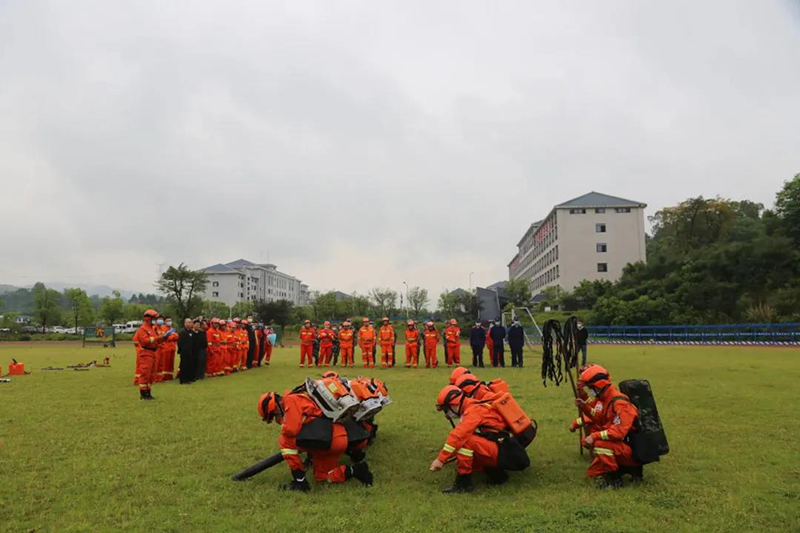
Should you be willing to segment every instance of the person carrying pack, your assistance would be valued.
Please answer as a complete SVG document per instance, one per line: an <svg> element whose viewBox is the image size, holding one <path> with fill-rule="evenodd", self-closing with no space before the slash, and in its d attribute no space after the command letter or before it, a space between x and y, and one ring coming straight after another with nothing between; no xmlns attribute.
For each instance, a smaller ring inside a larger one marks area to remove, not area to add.
<svg viewBox="0 0 800 533"><path fill-rule="evenodd" d="M582 439L582 445L592 452L593 459L585 475L594 478L602 478L598 488L620 488L623 484L622 475L629 473L637 480L642 478L642 464L635 459L628 438L630 433L636 429L638 410L628 397L618 391L611 382L609 372L600 365L590 365L581 372L577 385L579 389L585 389L593 405L590 409L581 409L583 416L570 424L570 431L575 431L585 425L590 425L592 431ZM579 404L584 401L580 397L576 400Z"/></svg>

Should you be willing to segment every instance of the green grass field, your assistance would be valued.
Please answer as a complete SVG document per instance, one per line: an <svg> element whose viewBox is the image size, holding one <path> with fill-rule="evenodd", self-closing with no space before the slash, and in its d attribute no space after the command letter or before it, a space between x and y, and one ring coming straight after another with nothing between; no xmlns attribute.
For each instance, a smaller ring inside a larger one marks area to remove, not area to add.
<svg viewBox="0 0 800 533"><path fill-rule="evenodd" d="M615 381L634 377L651 379L672 451L659 463L645 468L645 484L616 491L598 491L584 475L588 458L579 456L576 436L565 429L575 413L568 387L541 386L538 355L529 353L526 369L483 369L480 378L506 378L518 400L539 423L541 432L529 449L533 465L500 488L490 488L476 475L477 491L470 495L443 496L439 490L453 481L453 465L434 475L426 470L445 440L449 425L434 408L435 394L447 382L449 370L372 370L388 384L394 403L379 414L380 433L367 458L376 476L375 486L367 489L354 480L341 486L314 486L310 494L284 493L276 487L290 475L283 464L242 483L230 482L230 475L276 451L279 428L259 421L255 402L263 391L294 387L307 373L296 368L298 348L277 349L270 367L181 387L175 382L155 385L156 402L141 402L132 381L134 354L130 345L109 349L80 347L72 344L0 344L0 361L5 369L13 356L34 373L0 384L2 423L0 430L0 521L1 531L72 532L105 531L298 531L470 531L651 531L800 531L800 430L797 423L800 353L794 349L653 347L592 347L589 359L607 365ZM101 358L110 353L112 367L84 371L40 372L45 365L62 366Z"/></svg>

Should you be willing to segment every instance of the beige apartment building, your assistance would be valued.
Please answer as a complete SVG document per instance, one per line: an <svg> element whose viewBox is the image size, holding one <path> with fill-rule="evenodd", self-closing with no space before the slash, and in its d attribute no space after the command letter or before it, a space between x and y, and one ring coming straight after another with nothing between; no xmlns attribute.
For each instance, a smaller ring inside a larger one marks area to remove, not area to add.
<svg viewBox="0 0 800 533"><path fill-rule="evenodd" d="M308 301L308 286L293 276L278 271L275 265L267 263L261 264L254 263L243 259L224 264L218 264L202 269L207 274L208 282L203 298L209 300L222 302L231 307L240 301L263 301L270 302L280 300L290 300L297 306L307 305Z"/></svg>
<svg viewBox="0 0 800 533"><path fill-rule="evenodd" d="M646 204L595 192L594 191L554 207L545 218L532 224L519 241L517 254L508 265L510 279L529 279L534 296L549 286L557 286L570 291L581 281L603 279L615 281L619 278L625 265L646 259L644 221L644 211Z"/></svg>

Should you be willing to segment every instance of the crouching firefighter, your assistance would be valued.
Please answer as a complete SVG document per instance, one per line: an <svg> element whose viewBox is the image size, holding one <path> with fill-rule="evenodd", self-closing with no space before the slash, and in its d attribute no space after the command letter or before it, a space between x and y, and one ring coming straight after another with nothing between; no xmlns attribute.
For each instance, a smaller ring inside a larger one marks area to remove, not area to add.
<svg viewBox="0 0 800 533"><path fill-rule="evenodd" d="M306 392L305 386L301 386L282 396L274 392L269 392L261 396L258 405L259 413L263 420L269 423L273 421L281 424L281 432L278 441L283 459L291 469L292 481L281 486L285 490L309 491L310 487L306 475L306 465L299 454L305 451L311 460L314 477L317 482L342 483L354 477L369 487L372 483L373 477L366 462L358 462L350 466L339 464L340 457L352 446L348 438L348 432L344 425L325 417L317 404Z"/></svg>
<svg viewBox="0 0 800 533"><path fill-rule="evenodd" d="M583 370L579 377L578 388L585 390L590 400L581 403L582 397L577 400L581 405L582 417L573 421L569 427L572 432L584 427L590 428L590 432L582 440L582 445L592 452L593 459L585 475L594 478L602 477L602 481L597 486L601 488L620 488L623 484L622 476L627 473L636 481L642 479L642 466L634 459L628 436L635 428L638 418L638 410L628 397L617 390L611 382L608 371L600 365L590 365Z"/></svg>
<svg viewBox="0 0 800 533"><path fill-rule="evenodd" d="M535 427L519 407L508 394L502 396L507 402L502 405L496 400L483 402L467 397L463 391L454 385L447 385L439 394L436 408L452 421L459 420L450 433L443 448L436 459L431 464L429 470L433 472L440 470L446 463L455 460L457 464L457 475L454 485L443 490L444 493L455 493L472 492L474 488L472 477L472 472L486 472L490 484L501 484L507 482L508 476L507 471L521 471L529 466L530 462L524 446L530 442L535 435ZM529 440L525 444L514 436L514 432L508 418L514 419L513 426L526 427L521 433L528 433Z"/></svg>

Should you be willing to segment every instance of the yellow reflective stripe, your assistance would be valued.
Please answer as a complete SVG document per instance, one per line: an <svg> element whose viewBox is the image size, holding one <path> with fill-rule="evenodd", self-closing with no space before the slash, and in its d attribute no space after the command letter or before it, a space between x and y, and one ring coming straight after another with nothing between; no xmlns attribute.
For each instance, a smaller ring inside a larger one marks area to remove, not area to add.
<svg viewBox="0 0 800 533"><path fill-rule="evenodd" d="M299 455L299 451L295 449L281 449L281 454L284 455Z"/></svg>
<svg viewBox="0 0 800 533"><path fill-rule="evenodd" d="M455 450L455 448L454 447L449 445L450 444L445 444L443 448L444 451L450 453L454 452Z"/></svg>
<svg viewBox="0 0 800 533"><path fill-rule="evenodd" d="M593 450L595 454L612 456L615 454L612 450L600 447L595 447Z"/></svg>
<svg viewBox="0 0 800 533"><path fill-rule="evenodd" d="M582 427L584 424L582 418L580 418L576 420L576 424L578 427Z"/></svg>
<svg viewBox="0 0 800 533"><path fill-rule="evenodd" d="M603 440L608 440L608 434L607 430L604 430L600 432L600 438Z"/></svg>
<svg viewBox="0 0 800 533"><path fill-rule="evenodd" d="M473 451L465 448L460 448L457 452L457 453L465 456L472 457L473 455Z"/></svg>

